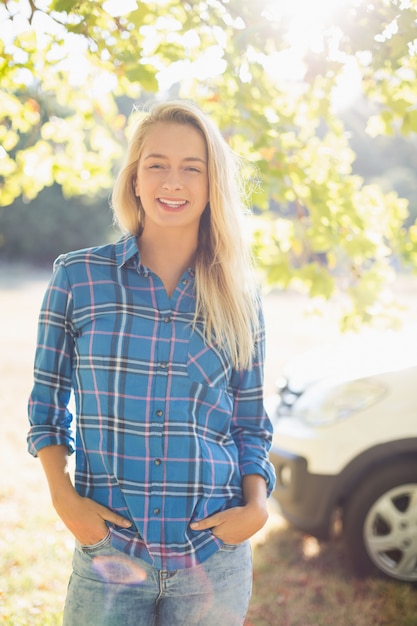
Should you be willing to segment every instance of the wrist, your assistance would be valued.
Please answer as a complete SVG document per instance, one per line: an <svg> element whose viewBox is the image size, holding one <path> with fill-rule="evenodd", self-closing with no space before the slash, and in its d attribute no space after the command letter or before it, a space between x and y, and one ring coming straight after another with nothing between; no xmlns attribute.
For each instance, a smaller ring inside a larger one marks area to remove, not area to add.
<svg viewBox="0 0 417 626"><path fill-rule="evenodd" d="M266 501L259 500L255 499L256 500L251 500L245 504L245 509L248 511L262 515L263 514L267 516L268 516L268 512L267 505Z"/></svg>
<svg viewBox="0 0 417 626"><path fill-rule="evenodd" d="M64 481L59 485L55 485L51 490L51 497L52 505L58 513L60 509L64 508L69 505L69 503L73 502L73 498L78 496L76 491L70 480Z"/></svg>

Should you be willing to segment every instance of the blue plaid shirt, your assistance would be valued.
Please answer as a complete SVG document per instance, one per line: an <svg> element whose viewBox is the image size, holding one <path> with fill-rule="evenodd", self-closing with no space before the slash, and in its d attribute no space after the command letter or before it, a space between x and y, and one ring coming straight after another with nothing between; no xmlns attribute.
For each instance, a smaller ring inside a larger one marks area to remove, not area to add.
<svg viewBox="0 0 417 626"><path fill-rule="evenodd" d="M44 445L65 444L72 453L75 447L72 428L72 415L68 407L72 389L75 397L76 449L75 485L79 494L90 498L130 519L133 525L128 529L110 526L112 544L120 550L143 559L158 569L171 570L193 566L205 560L223 543L208 530L192 531L189 523L231 507L242 505L242 475L259 474L265 478L270 493L274 484L274 473L268 459L272 427L263 407L263 374L264 330L259 333L255 363L250 370L235 371L221 346L208 346L204 339L202 322L191 328L195 305L193 270L186 270L170 299L159 277L141 264L135 237L128 234L114 244L70 253L59 257L41 309L35 365L35 382L29 404L31 428L28 437L29 451L35 456Z"/></svg>

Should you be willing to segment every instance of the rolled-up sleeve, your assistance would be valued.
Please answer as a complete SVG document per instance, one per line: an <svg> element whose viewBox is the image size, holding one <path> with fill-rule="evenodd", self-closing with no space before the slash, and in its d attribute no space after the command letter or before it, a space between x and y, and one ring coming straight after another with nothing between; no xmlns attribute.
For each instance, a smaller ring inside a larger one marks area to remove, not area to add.
<svg viewBox="0 0 417 626"><path fill-rule="evenodd" d="M265 345L265 331L262 313L256 339L254 360L251 369L235 371L232 378L232 385L234 396L234 408L231 432L239 452L239 462L241 475L258 474L265 478L269 496L273 490L275 485L275 472L272 464L270 463L268 453L271 446L273 428L264 408L263 393Z"/></svg>
<svg viewBox="0 0 417 626"><path fill-rule="evenodd" d="M43 447L53 445L66 445L71 454L74 450L74 440L71 427L72 415L68 408L71 392L72 379L73 333L70 322L72 303L71 291L64 264L64 257L60 257L55 263L54 272L44 297L39 318L38 335L34 367L34 385L30 396L28 409L30 426L27 440L29 452L35 457Z"/></svg>

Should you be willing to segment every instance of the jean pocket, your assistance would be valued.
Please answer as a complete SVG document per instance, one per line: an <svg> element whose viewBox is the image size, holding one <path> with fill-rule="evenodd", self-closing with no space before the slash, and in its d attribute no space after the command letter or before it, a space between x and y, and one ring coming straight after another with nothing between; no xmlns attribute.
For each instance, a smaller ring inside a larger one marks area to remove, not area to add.
<svg viewBox="0 0 417 626"><path fill-rule="evenodd" d="M232 552L230 551L234 551L242 544L231 544L223 543L220 549L220 550L225 551Z"/></svg>
<svg viewBox="0 0 417 626"><path fill-rule="evenodd" d="M109 528L106 535L106 536L98 542L94 544L88 545L84 545L77 541L78 546L79 548L83 553L90 554L97 551L106 546L110 543L111 537L111 533Z"/></svg>

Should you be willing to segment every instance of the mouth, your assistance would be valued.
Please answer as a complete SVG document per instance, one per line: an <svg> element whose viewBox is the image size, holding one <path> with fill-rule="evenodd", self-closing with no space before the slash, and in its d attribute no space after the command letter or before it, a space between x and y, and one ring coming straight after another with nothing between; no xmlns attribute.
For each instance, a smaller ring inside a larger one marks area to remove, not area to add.
<svg viewBox="0 0 417 626"><path fill-rule="evenodd" d="M176 200L165 198L160 198L162 197L158 198L158 203L166 210L173 211L177 211L183 208L188 204L188 200Z"/></svg>

